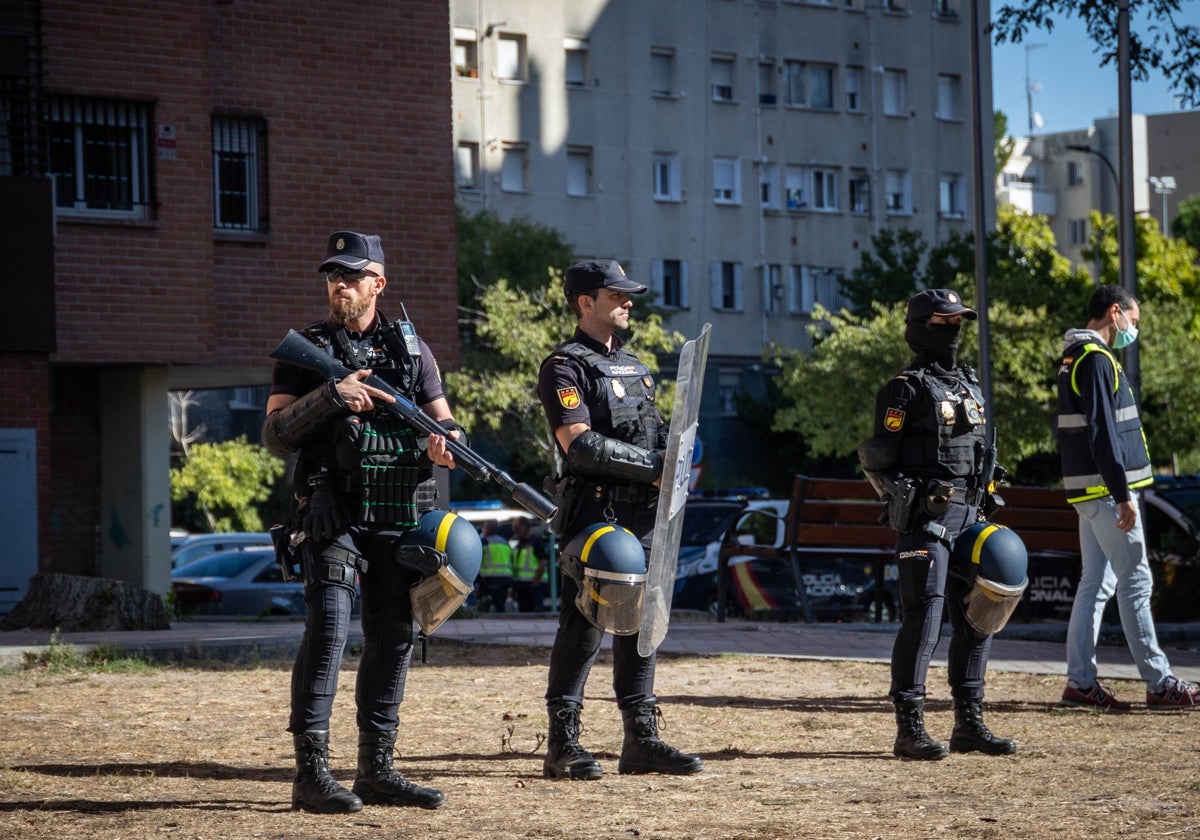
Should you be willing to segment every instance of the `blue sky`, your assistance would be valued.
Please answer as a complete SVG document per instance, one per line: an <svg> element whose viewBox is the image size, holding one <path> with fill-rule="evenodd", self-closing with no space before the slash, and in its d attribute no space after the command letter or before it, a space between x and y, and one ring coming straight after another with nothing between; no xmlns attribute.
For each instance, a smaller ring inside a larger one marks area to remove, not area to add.
<svg viewBox="0 0 1200 840"><path fill-rule="evenodd" d="M1085 27L1077 17L1059 17L1052 33L1041 30L1030 31L1022 44L993 45L993 107L1007 114L1009 133L1016 135L1028 134L1028 110L1026 96L1026 45L1043 44L1028 51L1029 81L1038 88L1033 92L1033 109L1043 120L1041 131L1062 131L1087 128L1096 119L1116 114L1118 107L1116 63L1100 68L1100 57L1093 52L1094 43L1088 40ZM1162 74L1153 73L1146 83L1132 82L1131 93L1134 112L1150 114L1181 110ZM1200 26L1200 1L1183 0L1177 22ZM1131 24L1136 31L1143 31L1143 24L1135 18ZM993 13L1005 0L992 0Z"/></svg>

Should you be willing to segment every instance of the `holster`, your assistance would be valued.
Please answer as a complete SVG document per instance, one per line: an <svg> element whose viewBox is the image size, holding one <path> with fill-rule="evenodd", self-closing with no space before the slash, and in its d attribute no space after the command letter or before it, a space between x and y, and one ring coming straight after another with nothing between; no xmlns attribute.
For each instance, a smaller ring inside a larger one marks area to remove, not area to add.
<svg viewBox="0 0 1200 840"><path fill-rule="evenodd" d="M914 518L919 506L919 497L920 483L911 478L901 478L890 487L886 513L888 526L902 535L911 533Z"/></svg>
<svg viewBox="0 0 1200 840"><path fill-rule="evenodd" d="M275 524L270 527L269 531L275 553L276 560L280 568L283 580L290 582L301 580L303 575L300 559L296 555L295 547L293 543L293 536L289 534L286 526L282 524Z"/></svg>
<svg viewBox="0 0 1200 840"><path fill-rule="evenodd" d="M547 525L553 533L562 534L565 523L572 520L583 498L582 486L578 478L570 475L560 477L548 476L543 481L543 490L547 496L554 500L557 506L557 512Z"/></svg>

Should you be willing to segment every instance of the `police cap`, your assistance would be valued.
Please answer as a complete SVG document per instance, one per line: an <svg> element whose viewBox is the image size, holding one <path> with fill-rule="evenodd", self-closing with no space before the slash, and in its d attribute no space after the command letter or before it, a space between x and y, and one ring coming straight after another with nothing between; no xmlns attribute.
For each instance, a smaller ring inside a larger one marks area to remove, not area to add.
<svg viewBox="0 0 1200 840"><path fill-rule="evenodd" d="M934 314L946 316L962 315L966 319L973 320L977 319L977 313L965 305L957 292L946 289L928 289L917 293L909 299L906 318L907 322L925 321Z"/></svg>
<svg viewBox="0 0 1200 840"><path fill-rule="evenodd" d="M605 288L632 294L641 294L647 291L647 287L632 280L626 275L618 262L614 260L587 260L568 267L565 278L565 293L569 295Z"/></svg>
<svg viewBox="0 0 1200 840"><path fill-rule="evenodd" d="M337 231L330 235L327 246L325 258L318 268L318 272L322 272L332 266L340 266L356 270L361 270L371 263L376 263L382 266L386 263L380 237L376 235L368 235L351 231Z"/></svg>

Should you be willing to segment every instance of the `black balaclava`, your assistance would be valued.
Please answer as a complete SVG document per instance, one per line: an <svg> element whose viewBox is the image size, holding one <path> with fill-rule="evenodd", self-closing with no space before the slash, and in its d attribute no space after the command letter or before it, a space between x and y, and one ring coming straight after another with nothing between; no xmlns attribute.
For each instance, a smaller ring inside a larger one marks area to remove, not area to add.
<svg viewBox="0 0 1200 840"><path fill-rule="evenodd" d="M937 367L947 372L951 371L956 365L956 358L961 331L961 324L933 324L926 321L911 321L906 324L905 339L908 345L917 356L918 360L931 362Z"/></svg>

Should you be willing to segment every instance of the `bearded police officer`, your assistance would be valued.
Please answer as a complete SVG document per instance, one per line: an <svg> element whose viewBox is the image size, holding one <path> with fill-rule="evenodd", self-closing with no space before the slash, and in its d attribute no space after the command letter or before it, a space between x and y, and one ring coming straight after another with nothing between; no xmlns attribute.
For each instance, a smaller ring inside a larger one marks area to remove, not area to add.
<svg viewBox="0 0 1200 840"><path fill-rule="evenodd" d="M375 306L387 283L381 237L343 230L330 235L325 258L318 267L328 294L329 317L304 328L300 334L354 372L334 383L307 369L277 361L263 429L264 444L279 457L298 453L293 478L294 512L289 543L297 547L305 580L306 628L292 674L290 730L293 734L297 768L292 797L292 807L320 813L346 813L361 810L363 802L436 808L445 799L439 791L410 782L393 769L392 758L413 638L412 590L422 576L396 562L395 548L415 532L421 508L432 507L429 491L433 465L455 467L444 436L430 435L420 441L414 428L381 406L396 399L363 381L373 372L458 437L434 357L408 321L390 322ZM364 644L355 693L359 734L357 776L351 793L333 780L328 767L329 724L357 581L361 583Z"/></svg>
<svg viewBox="0 0 1200 840"><path fill-rule="evenodd" d="M872 437L860 444L858 454L865 473L888 504L888 522L898 533L896 550L902 620L893 648L890 694L895 706L897 730L893 754L904 759L937 760L953 752L1015 753L1015 742L994 736L983 723L982 714L986 665L992 636L973 627L965 615L964 600L969 591L964 577L949 574L950 552L956 538L977 522L980 507L991 504L988 486L995 453L989 441L982 395L972 368L956 363L962 320L975 320L978 314L964 305L957 292L931 288L915 295L908 301L905 338L916 358L877 393ZM944 603L953 627L948 659L949 681L955 709L955 723L949 749L926 734L923 715L928 667L939 638Z"/></svg>
<svg viewBox="0 0 1200 840"><path fill-rule="evenodd" d="M625 349L615 333L628 328L633 294L645 293L647 287L628 278L617 261L591 259L569 267L565 277L565 296L579 323L573 336L543 361L537 390L564 466L558 483L564 577L559 624L551 655L546 696L549 716L549 736L543 770L547 778L594 779L602 777L601 765L578 742L584 686L606 629L613 632L613 686L623 719L625 736L618 767L619 773L693 774L704 768L700 757L681 753L658 738L658 704L653 689L655 657L638 654L639 615L632 615L640 606L646 568L644 550L629 558L629 542L653 531L667 430L655 404L655 383L646 366ZM575 541L586 532L597 539Z"/></svg>

